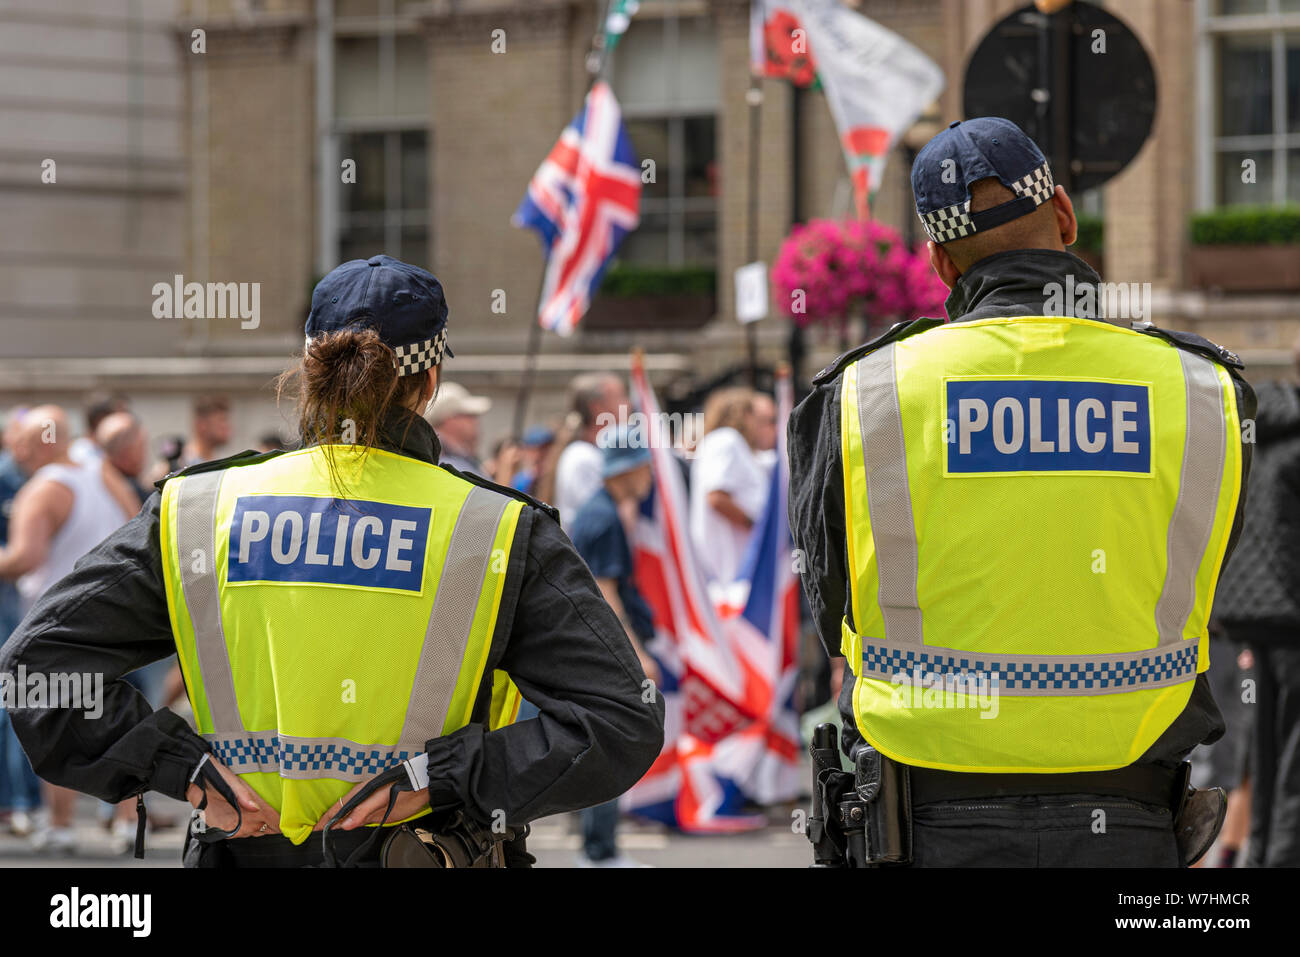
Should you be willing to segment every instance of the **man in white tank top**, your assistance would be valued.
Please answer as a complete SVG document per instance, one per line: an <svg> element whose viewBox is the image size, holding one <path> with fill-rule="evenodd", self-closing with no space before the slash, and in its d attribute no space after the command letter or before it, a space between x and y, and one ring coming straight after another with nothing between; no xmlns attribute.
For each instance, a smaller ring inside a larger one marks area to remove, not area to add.
<svg viewBox="0 0 1300 957"><path fill-rule="evenodd" d="M83 467L68 457L70 434L65 412L57 406L42 406L27 411L17 433L13 453L20 467L32 476L14 499L8 546L0 549L0 578L16 579L24 615L48 588L71 571L76 560L129 520L128 502L105 474L100 461ZM76 791L45 785L51 813L49 830L40 834L37 843L55 850L73 850L73 819Z"/></svg>

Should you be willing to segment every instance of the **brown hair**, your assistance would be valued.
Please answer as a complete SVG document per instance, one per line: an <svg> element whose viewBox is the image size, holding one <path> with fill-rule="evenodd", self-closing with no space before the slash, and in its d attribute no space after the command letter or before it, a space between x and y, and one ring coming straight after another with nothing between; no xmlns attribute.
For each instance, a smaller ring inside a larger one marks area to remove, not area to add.
<svg viewBox="0 0 1300 957"><path fill-rule="evenodd" d="M731 387L717 390L708 397L703 409L703 433L707 434L719 428L731 427L745 434L745 417L751 407L756 394L753 390L746 387Z"/></svg>
<svg viewBox="0 0 1300 957"><path fill-rule="evenodd" d="M277 399L291 386L295 387L299 409L299 432L304 446L346 444L358 446L366 453L380 443L381 427L393 407L407 407L420 393L425 381L423 374L398 377L394 352L372 328L347 328L310 339L299 363L282 374L277 381ZM334 483L341 485L331 450L326 461ZM345 431L352 441L343 444ZM407 429L416 419L413 412Z"/></svg>
<svg viewBox="0 0 1300 957"><path fill-rule="evenodd" d="M195 418L203 418L215 413L228 412L230 405L228 397L220 394L200 395L194 399L192 409Z"/></svg>

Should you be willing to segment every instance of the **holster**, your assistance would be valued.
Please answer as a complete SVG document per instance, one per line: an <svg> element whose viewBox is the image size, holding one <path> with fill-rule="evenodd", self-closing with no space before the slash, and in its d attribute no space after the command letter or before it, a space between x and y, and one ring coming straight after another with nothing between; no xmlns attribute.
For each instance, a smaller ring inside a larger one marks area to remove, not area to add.
<svg viewBox="0 0 1300 957"><path fill-rule="evenodd" d="M503 833L495 833L489 828L479 824L460 811L456 811L449 823L435 832L406 824L396 827L386 839L380 857L380 866L386 868L430 867L435 868L501 868L507 866L504 843L527 834L527 828L507 828Z"/></svg>
<svg viewBox="0 0 1300 957"><path fill-rule="evenodd" d="M910 863L912 858L911 804L907 769L864 743L856 755L854 773L841 771L835 725L822 724L815 731L810 752L813 759L813 806L809 821L808 838L813 845L814 867L857 867Z"/></svg>
<svg viewBox="0 0 1300 957"><path fill-rule="evenodd" d="M840 803L840 818L845 837L846 856L849 867L862 867L886 864L909 864L912 859L912 827L908 769L864 743L856 753L852 792Z"/></svg>
<svg viewBox="0 0 1300 957"><path fill-rule="evenodd" d="M1225 791L1221 788L1195 789L1187 783L1190 772L1190 763L1184 762L1181 769L1180 798L1174 810L1174 829L1182 866L1189 867L1197 861L1210 849L1217 837L1226 816L1227 798Z"/></svg>
<svg viewBox="0 0 1300 957"><path fill-rule="evenodd" d="M830 723L824 723L816 727L810 749L812 760L812 810L809 818L807 836L813 847L813 867L841 868L846 866L844 837L838 821L839 803L852 788L853 776L841 769L836 726Z"/></svg>

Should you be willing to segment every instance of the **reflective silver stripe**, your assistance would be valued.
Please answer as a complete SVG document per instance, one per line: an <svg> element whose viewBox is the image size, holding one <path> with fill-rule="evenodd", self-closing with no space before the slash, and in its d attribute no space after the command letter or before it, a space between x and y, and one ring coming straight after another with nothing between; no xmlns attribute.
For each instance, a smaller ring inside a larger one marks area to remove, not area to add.
<svg viewBox="0 0 1300 957"><path fill-rule="evenodd" d="M1227 432L1221 384L1213 363L1204 357L1179 349L1186 391L1186 435L1180 475L1178 497L1170 519L1167 542L1167 571L1155 612L1155 620L1160 648L1179 644L1196 599L1196 577L1212 533L1225 468Z"/></svg>
<svg viewBox="0 0 1300 957"><path fill-rule="evenodd" d="M907 685L946 688L954 684L972 689L966 694L997 694L1011 696L1054 696L1095 695L1130 692L1174 685L1196 678L1198 643L1189 641L1172 648L1113 654L1070 656L987 653L927 646L922 650L888 647L864 639L860 674L898 686Z"/></svg>
<svg viewBox="0 0 1300 957"><path fill-rule="evenodd" d="M886 638L893 644L918 646L923 643L922 618L917 599L918 547L907 473L906 453L896 376L895 343L891 343L858 362L858 412L866 474L870 527L876 551L878 575L878 604L882 611Z"/></svg>
<svg viewBox="0 0 1300 957"><path fill-rule="evenodd" d="M219 492L225 470L188 475L180 481L176 505L176 537L182 590L194 633L197 656L204 690L215 730L228 733L245 730L238 708L221 618L218 576L216 565L216 510ZM194 571L196 560L203 571Z"/></svg>
<svg viewBox="0 0 1300 957"><path fill-rule="evenodd" d="M273 731L232 735L208 734L203 736L211 745L216 756L238 774L259 773L274 773L284 778L303 779L360 779L372 776L424 752L424 741L403 741L400 745L364 744L341 738L315 738L284 735Z"/></svg>
<svg viewBox="0 0 1300 957"><path fill-rule="evenodd" d="M470 493L459 513L438 583L402 732L401 740L424 741L441 735L458 679L462 661L467 650L478 604L487 576L500 520L511 499L505 496L476 486Z"/></svg>
<svg viewBox="0 0 1300 957"><path fill-rule="evenodd" d="M216 570L216 507L223 471L187 476L180 484L176 508L177 536L182 587L195 635L196 650L216 733L208 736L220 756L238 770L277 772L286 777L340 777L339 770L352 777L356 766L371 774L422 751L426 740L441 735L469 642L479 601L488 572L499 523L511 499L476 486L469 494L456 520L423 642L399 746L361 744L338 738L298 738L271 731L247 732L239 713L221 618ZM203 552L202 574L193 571L195 550ZM335 773L315 774L324 767Z"/></svg>

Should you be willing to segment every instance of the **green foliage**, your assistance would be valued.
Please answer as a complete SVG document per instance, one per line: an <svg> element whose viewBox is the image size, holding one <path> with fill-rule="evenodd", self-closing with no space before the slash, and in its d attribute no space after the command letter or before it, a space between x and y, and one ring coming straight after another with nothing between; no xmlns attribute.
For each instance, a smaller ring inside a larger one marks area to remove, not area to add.
<svg viewBox="0 0 1300 957"><path fill-rule="evenodd" d="M716 291L716 270L711 267L655 267L620 265L607 273L599 287L599 294L614 297L630 297L684 295L714 295Z"/></svg>
<svg viewBox="0 0 1300 957"><path fill-rule="evenodd" d="M1190 223L1191 241L1193 245L1255 245L1300 243L1300 205L1278 207L1239 206L1222 208L1192 215Z"/></svg>
<svg viewBox="0 0 1300 957"><path fill-rule="evenodd" d="M1079 250L1102 252L1104 245L1104 219L1099 216L1082 214L1077 216L1078 226L1078 233L1075 245Z"/></svg>

